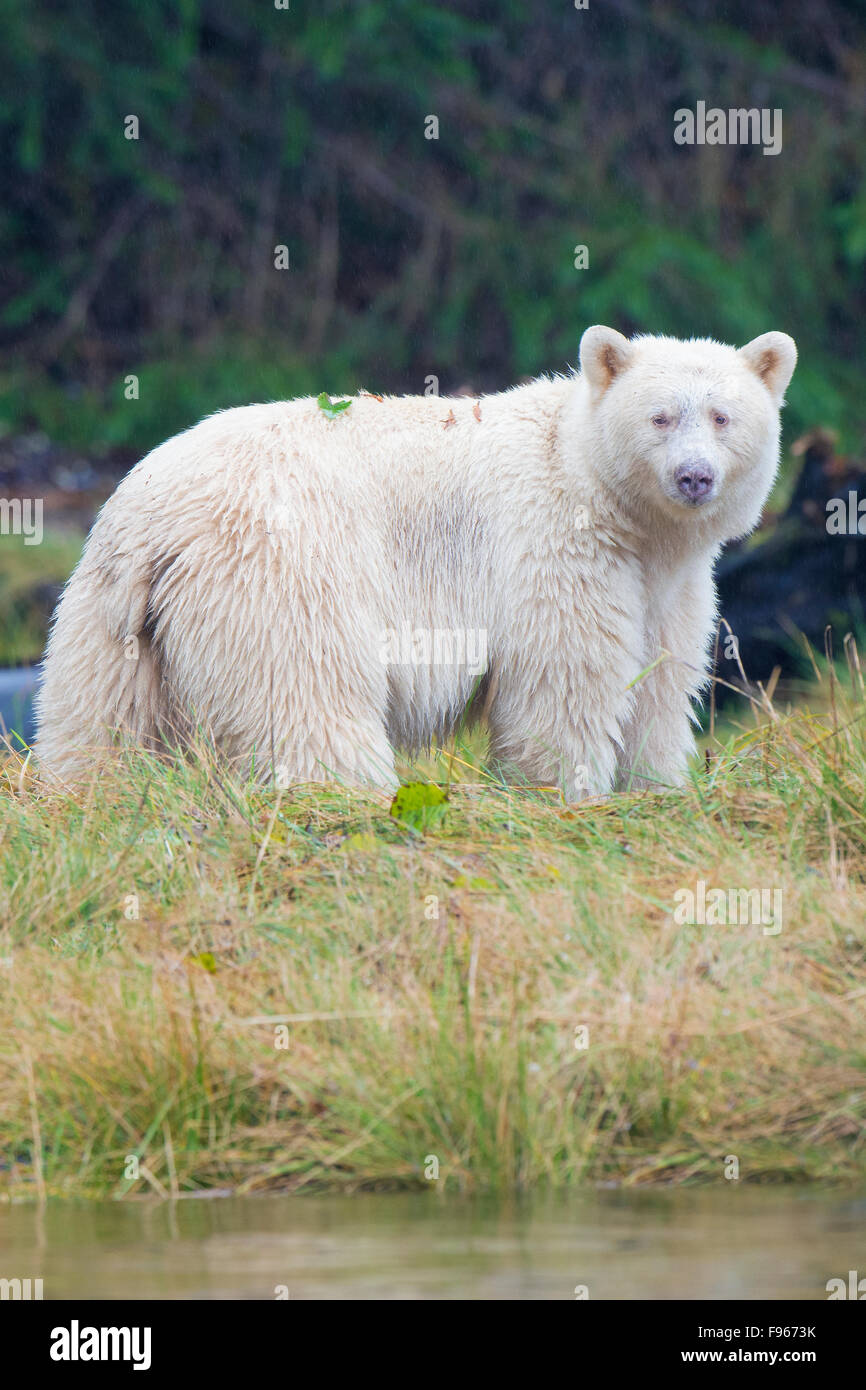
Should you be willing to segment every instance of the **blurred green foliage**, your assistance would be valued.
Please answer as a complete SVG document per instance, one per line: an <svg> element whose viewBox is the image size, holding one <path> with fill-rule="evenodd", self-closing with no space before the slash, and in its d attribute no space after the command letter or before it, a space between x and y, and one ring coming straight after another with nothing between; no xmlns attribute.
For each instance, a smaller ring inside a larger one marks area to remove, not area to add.
<svg viewBox="0 0 866 1390"><path fill-rule="evenodd" d="M528 5L515 0L291 2L285 10L266 0L81 0L75 5L0 0L5 60L0 102L0 257L0 429L34 428L94 453L117 443L145 449L209 411L251 400L358 389L422 391L433 374L443 390L501 388L525 376L574 364L581 330L590 323L740 342L771 327L794 334L802 357L790 394L789 432L816 423L833 425L853 448L866 413L860 381L866 356L866 23L863 5L840 0L691 0L606 0L580 12L567 0ZM782 108L784 145L775 158L754 147L678 147L672 113L701 99L710 105ZM589 248L589 269L575 269L575 246ZM288 248L289 269L275 269L276 246ZM124 382L138 376L138 399L126 399ZM130 116L138 117L138 140L126 139Z"/></svg>

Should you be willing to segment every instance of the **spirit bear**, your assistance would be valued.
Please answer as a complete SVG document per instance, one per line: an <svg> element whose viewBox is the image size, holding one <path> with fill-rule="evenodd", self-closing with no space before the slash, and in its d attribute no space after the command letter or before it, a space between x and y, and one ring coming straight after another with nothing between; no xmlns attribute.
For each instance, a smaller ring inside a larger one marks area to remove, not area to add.
<svg viewBox="0 0 866 1390"><path fill-rule="evenodd" d="M101 511L55 614L37 706L37 754L46 770L67 778L87 768L97 750L126 739L153 749L182 744L200 726L239 768L288 781L337 781L395 787L395 748L418 749L453 728L470 705L486 713L493 759L516 779L560 787L569 800L627 785L668 786L682 782L693 747L693 702L705 686L716 613L713 566L722 544L753 529L777 472L782 400L796 363L796 344L782 332L767 332L738 350L711 340L647 336L631 339L596 325L582 335L579 373L548 378L479 399L358 395L342 410L312 398L226 410L159 446L131 470Z"/></svg>

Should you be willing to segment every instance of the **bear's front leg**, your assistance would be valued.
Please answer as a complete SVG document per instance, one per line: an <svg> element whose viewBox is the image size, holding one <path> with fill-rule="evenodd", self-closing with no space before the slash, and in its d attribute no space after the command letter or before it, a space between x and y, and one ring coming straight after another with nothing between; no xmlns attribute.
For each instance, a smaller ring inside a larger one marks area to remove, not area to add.
<svg viewBox="0 0 866 1390"><path fill-rule="evenodd" d="M657 789L684 784L690 759L695 751L694 728L697 722L695 704L707 683L707 652L714 622L715 596L711 583L693 582L683 588L665 622L650 629L648 668L635 685L632 715L625 729L625 746L620 761L618 784L621 789L641 787Z"/></svg>
<svg viewBox="0 0 866 1390"><path fill-rule="evenodd" d="M660 664L644 676L636 688L633 713L625 731L625 745L619 759L618 787L621 791L642 788L660 790L685 783L689 759L694 752L693 709L689 688L693 684L694 670L685 669L676 658L663 655Z"/></svg>
<svg viewBox="0 0 866 1390"><path fill-rule="evenodd" d="M567 682L560 671L542 671L526 688L501 677L489 712L491 757L510 778L538 785L559 787L568 802L607 794L614 788L622 742L620 730L630 711L631 697L613 688L602 690L583 681Z"/></svg>
<svg viewBox="0 0 866 1390"><path fill-rule="evenodd" d="M635 699L630 685L642 668L645 644L645 595L642 575L631 556L602 545L592 528L562 534L553 529L545 543L535 537L516 581L505 594L516 595L498 617L491 646L493 691L489 712L491 754L523 778L535 784L559 786L568 801L607 795L614 789L626 729Z"/></svg>

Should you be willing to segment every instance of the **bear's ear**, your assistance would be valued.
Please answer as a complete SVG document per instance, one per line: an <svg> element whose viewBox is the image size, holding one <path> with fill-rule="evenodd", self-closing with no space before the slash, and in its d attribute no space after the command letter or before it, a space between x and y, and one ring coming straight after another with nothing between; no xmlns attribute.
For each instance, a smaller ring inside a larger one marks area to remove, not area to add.
<svg viewBox="0 0 866 1390"><path fill-rule="evenodd" d="M606 326L596 325L586 329L581 338L579 354L581 373L588 380L593 396L598 399L608 388L616 377L626 369L632 356L632 346L622 334Z"/></svg>
<svg viewBox="0 0 866 1390"><path fill-rule="evenodd" d="M741 348L738 353L766 386L777 406L782 404L785 391L791 379L797 360L797 351L795 341L786 333L771 331L759 336Z"/></svg>

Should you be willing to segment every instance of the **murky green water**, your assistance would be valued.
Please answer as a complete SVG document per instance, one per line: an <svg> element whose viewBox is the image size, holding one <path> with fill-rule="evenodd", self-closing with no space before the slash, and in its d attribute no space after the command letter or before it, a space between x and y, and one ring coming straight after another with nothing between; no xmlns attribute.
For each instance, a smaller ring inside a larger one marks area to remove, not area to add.
<svg viewBox="0 0 866 1390"><path fill-rule="evenodd" d="M591 1298L826 1298L826 1281L856 1268L866 1276L866 1197L737 1187L634 1193L607 1191L509 1204L443 1199L436 1194L183 1200L171 1205L120 1203L0 1206L0 1278L43 1278L44 1298L144 1298L273 1299L277 1286L286 1286L291 1299L574 1299L576 1285L587 1285Z"/></svg>

